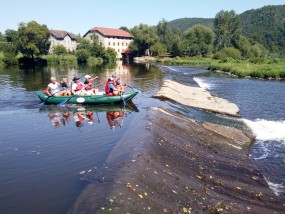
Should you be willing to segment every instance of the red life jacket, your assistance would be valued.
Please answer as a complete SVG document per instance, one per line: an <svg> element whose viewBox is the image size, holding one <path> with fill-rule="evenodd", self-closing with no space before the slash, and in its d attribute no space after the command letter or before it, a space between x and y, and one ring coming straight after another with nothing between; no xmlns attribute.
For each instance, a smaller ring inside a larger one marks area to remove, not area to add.
<svg viewBox="0 0 285 214"><path fill-rule="evenodd" d="M86 84L85 85L85 90L91 90L92 88L92 83L90 82Z"/></svg>
<svg viewBox="0 0 285 214"><path fill-rule="evenodd" d="M112 81L107 81L105 87L105 93L107 94L111 93L110 86L108 86L114 82Z"/></svg>
<svg viewBox="0 0 285 214"><path fill-rule="evenodd" d="M83 84L82 83L78 83L76 88L75 91L79 91L82 90L83 86Z"/></svg>

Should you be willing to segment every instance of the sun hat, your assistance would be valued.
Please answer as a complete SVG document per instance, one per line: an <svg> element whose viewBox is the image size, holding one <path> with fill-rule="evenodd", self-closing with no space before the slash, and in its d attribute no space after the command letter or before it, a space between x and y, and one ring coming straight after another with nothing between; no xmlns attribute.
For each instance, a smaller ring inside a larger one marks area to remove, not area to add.
<svg viewBox="0 0 285 214"><path fill-rule="evenodd" d="M73 81L78 80L81 78L77 76L76 75L73 79Z"/></svg>
<svg viewBox="0 0 285 214"><path fill-rule="evenodd" d="M89 75L85 75L85 79L88 79L92 77Z"/></svg>

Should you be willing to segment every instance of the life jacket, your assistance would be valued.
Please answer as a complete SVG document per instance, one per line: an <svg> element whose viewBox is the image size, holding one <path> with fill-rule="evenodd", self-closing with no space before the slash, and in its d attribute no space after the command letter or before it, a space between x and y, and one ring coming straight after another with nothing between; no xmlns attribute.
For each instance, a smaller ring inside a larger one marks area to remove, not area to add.
<svg viewBox="0 0 285 214"><path fill-rule="evenodd" d="M85 84L85 90L92 90L92 83L90 82L86 83Z"/></svg>
<svg viewBox="0 0 285 214"><path fill-rule="evenodd" d="M113 81L107 81L105 87L105 91L106 95L111 94L113 95L112 90L111 92L110 84L114 84Z"/></svg>
<svg viewBox="0 0 285 214"><path fill-rule="evenodd" d="M78 83L76 88L75 91L79 91L82 90L83 86L83 84L82 83Z"/></svg>

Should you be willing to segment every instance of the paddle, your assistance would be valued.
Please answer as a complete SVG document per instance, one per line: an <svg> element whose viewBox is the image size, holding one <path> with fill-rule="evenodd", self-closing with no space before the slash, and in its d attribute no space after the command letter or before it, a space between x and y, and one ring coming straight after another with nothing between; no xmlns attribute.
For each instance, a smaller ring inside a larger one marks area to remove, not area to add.
<svg viewBox="0 0 285 214"><path fill-rule="evenodd" d="M66 102L67 104L69 100L75 96L77 95L72 95L72 97L71 95L69 99L68 97L68 99L63 101L56 105L61 106L62 106L66 104Z"/></svg>
<svg viewBox="0 0 285 214"><path fill-rule="evenodd" d="M66 100L61 102L58 104L56 105L61 106L62 106L66 104L69 100L75 96L76 95L72 95L71 97ZM72 89L72 81L71 83L71 91Z"/></svg>
<svg viewBox="0 0 285 214"><path fill-rule="evenodd" d="M55 93L50 96L48 96L48 98L43 102L38 105L42 105L41 106L45 105L46 102L49 98L54 96L57 92Z"/></svg>
<svg viewBox="0 0 285 214"><path fill-rule="evenodd" d="M140 94L141 94L141 91L131 86L128 85L126 86L136 91Z"/></svg>

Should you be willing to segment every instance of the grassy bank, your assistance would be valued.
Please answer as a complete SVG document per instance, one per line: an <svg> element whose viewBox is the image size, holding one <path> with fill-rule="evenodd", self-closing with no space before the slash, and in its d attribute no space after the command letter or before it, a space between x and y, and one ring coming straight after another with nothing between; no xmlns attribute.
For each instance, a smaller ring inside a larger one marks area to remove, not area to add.
<svg viewBox="0 0 285 214"><path fill-rule="evenodd" d="M77 59L75 55L67 54L69 55L61 55L63 56L48 54L50 55L45 55L41 57L42 59L46 60L48 65L76 65L78 64ZM87 64L90 66L100 65L104 63L102 58L89 57ZM4 58L4 53L2 52L0 52L0 66L4 66L5 65L3 60ZM20 60L19 59L24 56L22 54L18 54L16 57L17 60Z"/></svg>
<svg viewBox="0 0 285 214"><path fill-rule="evenodd" d="M210 58L180 57L182 58L178 58L168 59L158 59L157 62L165 64L178 65L188 65L196 67L201 67L206 68L213 71L218 70L226 72L235 75L239 77L248 77L266 79L285 79L285 59L275 58L260 58L244 60L236 60L230 59L218 60Z"/></svg>

